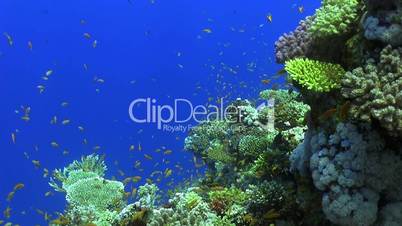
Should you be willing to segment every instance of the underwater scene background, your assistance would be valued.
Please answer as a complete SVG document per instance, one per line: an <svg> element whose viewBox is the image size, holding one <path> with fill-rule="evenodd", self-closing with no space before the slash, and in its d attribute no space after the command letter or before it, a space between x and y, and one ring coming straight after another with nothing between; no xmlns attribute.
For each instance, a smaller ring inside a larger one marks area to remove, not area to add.
<svg viewBox="0 0 402 226"><path fill-rule="evenodd" d="M167 225L252 225L273 226L302 225L393 226L402 225L402 60L402 1L398 0L246 1L123 0L119 1L41 1L1 0L0 6L0 148L3 157L0 166L0 225L54 225L80 226ZM209 113L217 106L219 110L216 115L198 121L188 105L208 107ZM166 120L173 114L179 118L194 117L184 122ZM148 121L135 122L133 114ZM183 104L174 110L176 100Z"/></svg>

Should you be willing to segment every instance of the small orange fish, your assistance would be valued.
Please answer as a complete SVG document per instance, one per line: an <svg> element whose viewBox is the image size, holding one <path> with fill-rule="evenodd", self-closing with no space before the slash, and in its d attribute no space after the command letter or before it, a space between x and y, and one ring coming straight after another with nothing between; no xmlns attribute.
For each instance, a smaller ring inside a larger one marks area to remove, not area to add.
<svg viewBox="0 0 402 226"><path fill-rule="evenodd" d="M9 218L11 217L11 209L12 208L8 207L3 211L3 216L8 219Z"/></svg>
<svg viewBox="0 0 402 226"><path fill-rule="evenodd" d="M267 220L271 220L276 219L280 217L280 215L276 210L272 209L270 210L263 215L263 218Z"/></svg>
<svg viewBox="0 0 402 226"><path fill-rule="evenodd" d="M267 15L267 20L270 22L274 21L273 20L272 14L268 14L270 15Z"/></svg>
<svg viewBox="0 0 402 226"><path fill-rule="evenodd" d="M323 113L319 118L321 121L325 121L329 119L335 115L336 115L337 111L337 109L335 108L331 108L333 109L330 109Z"/></svg>
<svg viewBox="0 0 402 226"><path fill-rule="evenodd" d="M71 121L68 119L66 119L62 121L62 125L68 125Z"/></svg>
<svg viewBox="0 0 402 226"><path fill-rule="evenodd" d="M36 169L40 168L41 166L40 161L38 160L32 160L32 162Z"/></svg>
<svg viewBox="0 0 402 226"><path fill-rule="evenodd" d="M7 39L9 45L12 46L13 46L14 42L11 36L6 32L3 33L3 34Z"/></svg>
<svg viewBox="0 0 402 226"><path fill-rule="evenodd" d="M304 11L304 6L299 6L298 9L299 13L303 13Z"/></svg>
<svg viewBox="0 0 402 226"><path fill-rule="evenodd" d="M130 177L128 177L126 178L121 182L125 185L126 185L132 181L132 178Z"/></svg>
<svg viewBox="0 0 402 226"><path fill-rule="evenodd" d="M122 177L126 174L121 170L118 170L119 175Z"/></svg>
<svg viewBox="0 0 402 226"><path fill-rule="evenodd" d="M84 33L83 36L87 39L91 39L91 35L88 33Z"/></svg>
<svg viewBox="0 0 402 226"><path fill-rule="evenodd" d="M148 184L152 184L153 182L153 180L148 178L147 177L146 181Z"/></svg>
<svg viewBox="0 0 402 226"><path fill-rule="evenodd" d="M19 183L15 185L13 190L15 191L18 190L22 189L26 186L22 183Z"/></svg>
<svg viewBox="0 0 402 226"><path fill-rule="evenodd" d="M169 150L164 151L164 155L168 155L172 154L173 151L169 149Z"/></svg>
<svg viewBox="0 0 402 226"><path fill-rule="evenodd" d="M262 81L261 79L261 83L265 85L268 85L269 84L271 80L267 79L263 79Z"/></svg>
<svg viewBox="0 0 402 226"><path fill-rule="evenodd" d="M60 147L58 143L56 142L51 142L51 146L54 148L59 148Z"/></svg>
<svg viewBox="0 0 402 226"><path fill-rule="evenodd" d="M28 48L31 52L33 48L33 45L31 41L28 41Z"/></svg>
<svg viewBox="0 0 402 226"><path fill-rule="evenodd" d="M212 30L210 28L206 28L202 30L204 33L209 33L207 34L212 33Z"/></svg>
<svg viewBox="0 0 402 226"><path fill-rule="evenodd" d="M134 176L132 179L132 180L134 183L138 182L143 178L140 176Z"/></svg>
<svg viewBox="0 0 402 226"><path fill-rule="evenodd" d="M152 160L153 159L152 156L148 155L149 154L144 154L144 157L149 160Z"/></svg>
<svg viewBox="0 0 402 226"><path fill-rule="evenodd" d="M49 191L45 193L44 196L46 197L53 196L53 192Z"/></svg>
<svg viewBox="0 0 402 226"><path fill-rule="evenodd" d="M16 142L16 137L15 133L11 133L11 135L12 143L15 144Z"/></svg>
<svg viewBox="0 0 402 226"><path fill-rule="evenodd" d="M45 168L43 170L43 176L44 178L48 177L49 173L49 170Z"/></svg>
<svg viewBox="0 0 402 226"><path fill-rule="evenodd" d="M134 198L135 198L135 197L137 193L137 189L135 188L133 188L131 192L131 197Z"/></svg>
<svg viewBox="0 0 402 226"><path fill-rule="evenodd" d="M172 175L173 171L171 169L167 168L164 172L165 178L166 178Z"/></svg>
<svg viewBox="0 0 402 226"><path fill-rule="evenodd" d="M141 166L141 162L137 160L134 165L134 169L135 167L136 169L140 167Z"/></svg>
<svg viewBox="0 0 402 226"><path fill-rule="evenodd" d="M350 106L351 108L351 103L350 101L346 101L341 107L340 105L339 112L339 116L340 120L345 121L347 118L349 114Z"/></svg>
<svg viewBox="0 0 402 226"><path fill-rule="evenodd" d="M12 191L8 193L6 200L9 202L14 198L15 192L16 191Z"/></svg>

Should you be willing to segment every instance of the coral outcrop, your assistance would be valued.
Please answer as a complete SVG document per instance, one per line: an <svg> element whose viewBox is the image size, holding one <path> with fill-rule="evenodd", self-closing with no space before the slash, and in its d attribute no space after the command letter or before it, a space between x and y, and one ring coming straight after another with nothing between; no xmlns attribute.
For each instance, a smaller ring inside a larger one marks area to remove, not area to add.
<svg viewBox="0 0 402 226"><path fill-rule="evenodd" d="M356 119L366 122L376 121L384 128L388 131L390 135L402 137L402 48L393 49L391 46L386 46L381 52L378 60L368 59L365 66L357 68L350 72L348 72L342 80L342 88L341 92L344 97L352 102L351 115Z"/></svg>

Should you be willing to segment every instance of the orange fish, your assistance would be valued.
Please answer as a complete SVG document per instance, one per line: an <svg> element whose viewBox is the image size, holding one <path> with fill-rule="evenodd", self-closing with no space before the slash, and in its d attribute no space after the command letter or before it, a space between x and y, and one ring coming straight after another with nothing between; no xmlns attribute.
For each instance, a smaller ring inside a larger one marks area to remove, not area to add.
<svg viewBox="0 0 402 226"><path fill-rule="evenodd" d="M325 121L329 119L335 115L336 115L337 111L337 109L335 108L331 108L333 109L330 109L324 112L319 118L321 121Z"/></svg>
<svg viewBox="0 0 402 226"><path fill-rule="evenodd" d="M212 33L212 30L210 28L206 28L202 30L204 33Z"/></svg>
<svg viewBox="0 0 402 226"><path fill-rule="evenodd" d="M87 39L91 39L91 35L88 33L84 33L83 36Z"/></svg>
<svg viewBox="0 0 402 226"><path fill-rule="evenodd" d="M274 21L273 20L272 14L268 14L270 15L267 15L267 20L270 22Z"/></svg>
<svg viewBox="0 0 402 226"><path fill-rule="evenodd" d="M33 48L33 45L31 41L28 41L28 47L31 52Z"/></svg>
<svg viewBox="0 0 402 226"><path fill-rule="evenodd" d="M267 79L263 79L262 81L261 79L261 83L265 85L268 85L269 84L271 80Z"/></svg>
<svg viewBox="0 0 402 226"><path fill-rule="evenodd" d="M340 120L345 121L347 119L351 105L351 102L350 101L346 101L341 107L340 105L339 112L339 116Z"/></svg>

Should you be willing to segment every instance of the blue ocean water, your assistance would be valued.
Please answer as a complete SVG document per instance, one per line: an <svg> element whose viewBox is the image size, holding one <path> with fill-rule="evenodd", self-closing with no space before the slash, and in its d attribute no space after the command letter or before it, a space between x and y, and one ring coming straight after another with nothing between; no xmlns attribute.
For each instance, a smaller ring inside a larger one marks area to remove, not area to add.
<svg viewBox="0 0 402 226"><path fill-rule="evenodd" d="M144 183L155 170L173 169L173 175L157 183L164 191L196 176L201 170L194 167L192 154L182 150L186 132L171 132L158 129L155 123L133 123L128 114L129 103L138 98L154 98L158 104L171 105L176 98L186 98L196 105L214 101L224 96L226 103L238 97L256 99L260 90L284 84L283 78L264 85L261 80L269 79L282 67L274 61L274 42L283 33L293 30L302 18L313 13L320 1L209 1L172 0L60 1L42 0L38 1L2 0L0 6L0 146L1 155L0 174L0 220L21 225L48 225L41 211L52 214L56 211L62 211L66 204L64 194L54 192L48 184L49 178L44 171L63 167L81 156L95 152L104 156L108 166L107 177L122 180L128 176L140 176L144 179L137 184L130 184L126 190ZM7 201L7 196L17 183L24 183L24 188L16 192L12 200ZM2 211L11 208L11 217L7 220ZM134 167L135 161L140 161L142 172ZM29 121L24 119L24 112L29 108ZM173 150L172 155L163 155L163 150ZM272 14L272 23L266 18ZM57 124L51 123L57 116ZM147 159L144 154L151 156L152 160ZM304 13L298 10L303 5ZM33 161L41 165L37 168ZM162 148L162 152L154 151Z"/></svg>

